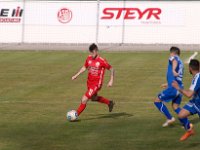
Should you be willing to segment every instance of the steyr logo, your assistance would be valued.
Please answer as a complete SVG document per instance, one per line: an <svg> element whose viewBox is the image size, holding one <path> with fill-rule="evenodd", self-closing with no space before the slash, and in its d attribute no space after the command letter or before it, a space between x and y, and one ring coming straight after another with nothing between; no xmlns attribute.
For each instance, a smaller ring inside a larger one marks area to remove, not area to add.
<svg viewBox="0 0 200 150"><path fill-rule="evenodd" d="M142 10L138 8L104 8L103 11L103 17L102 15L101 19L106 19L108 20L113 19L117 20L123 17L124 20L135 20L133 19L142 20L140 19L147 20L153 19L157 20L160 20L160 15L162 12L163 11L159 8L149 8Z"/></svg>
<svg viewBox="0 0 200 150"><path fill-rule="evenodd" d="M66 8L63 8L59 10L57 14L58 21L61 23L65 24L70 22L72 18L72 11L70 9Z"/></svg>

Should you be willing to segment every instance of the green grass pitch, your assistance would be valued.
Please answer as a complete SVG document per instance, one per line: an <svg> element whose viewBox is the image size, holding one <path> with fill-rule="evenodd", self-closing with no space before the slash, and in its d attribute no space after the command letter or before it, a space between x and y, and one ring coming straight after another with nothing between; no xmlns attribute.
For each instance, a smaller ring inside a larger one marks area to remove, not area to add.
<svg viewBox="0 0 200 150"><path fill-rule="evenodd" d="M109 113L106 105L100 104L93 102L89 102L86 109L80 117L80 121L71 123L67 121L65 115L68 110L77 108L79 104L81 96L85 93L86 87L86 77L87 73L81 76L75 81L71 81L71 76L78 71L83 64L88 53L84 52L44 51L0 51L0 150L184 150L199 150L200 144L200 129L198 116L193 116L189 118L194 124L197 135L184 142L180 143L179 138L184 132L177 120L174 126L167 128L162 128L161 126L165 119L153 105L153 100L160 90L160 84L165 83L165 75L168 57L168 52L101 52L102 57L105 57L116 70L114 86L111 89L106 87L109 75L107 71L105 77L104 86L99 94L115 101L116 103L113 113ZM184 79L185 87L188 88L191 80L187 65L185 65L185 74ZM193 52L183 52L181 56L183 60L190 56ZM182 106L189 100L184 97ZM168 105L171 111L171 106ZM175 113L172 114L176 117Z"/></svg>

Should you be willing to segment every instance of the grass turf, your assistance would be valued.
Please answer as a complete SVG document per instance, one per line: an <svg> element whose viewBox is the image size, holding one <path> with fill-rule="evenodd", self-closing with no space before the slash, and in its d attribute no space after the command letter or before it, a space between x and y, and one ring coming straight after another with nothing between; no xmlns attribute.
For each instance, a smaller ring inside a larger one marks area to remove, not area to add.
<svg viewBox="0 0 200 150"><path fill-rule="evenodd" d="M86 73L78 78L76 81L71 81L71 76L78 71L88 54L83 52L43 51L0 51L0 150L97 150L106 150L110 149L121 150L181 150L185 149L190 150L195 150L199 149L200 143L200 129L198 126L198 116L189 117L195 125L197 135L182 143L178 141L184 131L180 126L178 120L174 126L167 128L162 128L161 125L165 119L154 106L152 101L160 90L160 84L165 82L165 73L167 65L168 52L114 52L110 53L106 52L101 53L113 66L116 71L115 85L111 88L107 88L106 85L109 75L107 71L104 86L99 94L116 101L116 105L112 113L108 113L108 109L106 105L89 102L86 109L82 114L79 121L71 123L66 121L65 115L68 110L77 108L81 97L84 93L86 89ZM188 72L187 65L185 65L185 71L184 82L187 88L190 83L191 77ZM193 52L184 52L181 57L184 60L190 56ZM184 97L182 105L189 100ZM168 105L171 111L170 104Z"/></svg>

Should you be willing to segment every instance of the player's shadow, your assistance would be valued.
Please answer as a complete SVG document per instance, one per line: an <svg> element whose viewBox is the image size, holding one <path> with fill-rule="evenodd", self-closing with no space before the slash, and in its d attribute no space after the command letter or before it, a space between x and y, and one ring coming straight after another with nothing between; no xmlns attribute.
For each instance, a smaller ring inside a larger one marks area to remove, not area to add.
<svg viewBox="0 0 200 150"><path fill-rule="evenodd" d="M124 117L132 117L133 115L134 114L129 114L125 112L119 112L121 113L117 113L103 114L97 114L95 115L96 117L85 119L83 120L89 120L100 119L104 119L109 118L116 119Z"/></svg>

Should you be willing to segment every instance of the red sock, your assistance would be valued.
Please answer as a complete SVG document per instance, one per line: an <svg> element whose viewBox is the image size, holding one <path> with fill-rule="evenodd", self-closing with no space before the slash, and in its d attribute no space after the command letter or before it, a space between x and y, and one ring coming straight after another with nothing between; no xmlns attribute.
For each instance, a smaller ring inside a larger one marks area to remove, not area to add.
<svg viewBox="0 0 200 150"><path fill-rule="evenodd" d="M86 104L82 104L82 102L77 110L78 116L83 112L86 107Z"/></svg>
<svg viewBox="0 0 200 150"><path fill-rule="evenodd" d="M99 96L98 95L98 100L97 101L101 103L105 103L105 104L109 105L110 101L107 99L103 97Z"/></svg>

